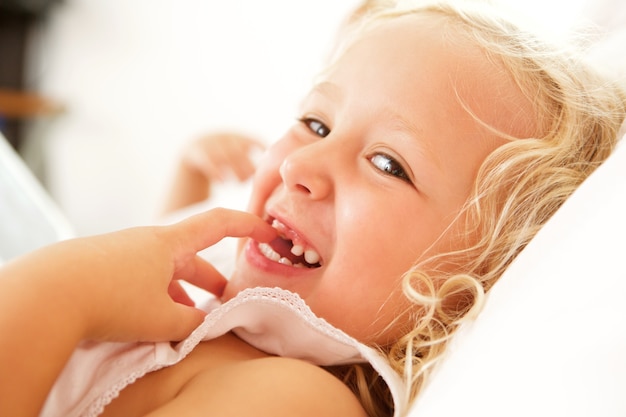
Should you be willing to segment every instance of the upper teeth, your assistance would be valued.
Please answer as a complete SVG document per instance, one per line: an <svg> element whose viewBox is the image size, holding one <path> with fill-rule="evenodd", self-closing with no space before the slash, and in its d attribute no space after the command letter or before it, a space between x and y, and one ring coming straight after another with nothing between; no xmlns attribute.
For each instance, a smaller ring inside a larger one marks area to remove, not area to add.
<svg viewBox="0 0 626 417"><path fill-rule="evenodd" d="M311 249L307 249L304 253L304 257L308 264L315 264L319 262L320 258L319 254L313 250Z"/></svg>
<svg viewBox="0 0 626 417"><path fill-rule="evenodd" d="M291 249L290 252L296 256L300 256L304 254L305 260L310 264L315 264L319 262L320 258L319 254L315 250L308 248L310 249L305 250L303 246L298 244L294 244Z"/></svg>
<svg viewBox="0 0 626 417"><path fill-rule="evenodd" d="M295 255L295 256L299 256L303 254L304 252L304 247L301 245L297 245L295 243L291 249L291 253Z"/></svg>

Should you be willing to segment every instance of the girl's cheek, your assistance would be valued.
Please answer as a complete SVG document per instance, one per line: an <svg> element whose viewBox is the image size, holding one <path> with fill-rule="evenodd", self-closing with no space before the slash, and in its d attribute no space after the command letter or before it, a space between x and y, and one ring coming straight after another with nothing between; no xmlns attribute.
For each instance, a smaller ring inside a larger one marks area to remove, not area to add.
<svg viewBox="0 0 626 417"><path fill-rule="evenodd" d="M267 150L266 154L257 167L253 181L253 188L249 201L248 210L254 213L260 214L264 208L265 202L277 187L283 182L280 173L280 167L287 154L285 148L280 146L282 144L278 143Z"/></svg>
<svg viewBox="0 0 626 417"><path fill-rule="evenodd" d="M280 172L281 165L289 155L303 146L303 144L295 138L293 134L288 133L269 147L266 151L262 159L259 163L254 178L254 185L253 194L265 196L273 191L276 187L282 183L282 178Z"/></svg>
<svg viewBox="0 0 626 417"><path fill-rule="evenodd" d="M280 168L284 160L293 152L299 148L298 143L289 136L285 136L270 147L267 151L264 158L259 165L258 169L265 175L272 174L279 175Z"/></svg>
<svg viewBox="0 0 626 417"><path fill-rule="evenodd" d="M268 154L258 166L255 175L255 188L270 186L281 181L280 174L280 166L284 159L280 155L273 153L275 154Z"/></svg>

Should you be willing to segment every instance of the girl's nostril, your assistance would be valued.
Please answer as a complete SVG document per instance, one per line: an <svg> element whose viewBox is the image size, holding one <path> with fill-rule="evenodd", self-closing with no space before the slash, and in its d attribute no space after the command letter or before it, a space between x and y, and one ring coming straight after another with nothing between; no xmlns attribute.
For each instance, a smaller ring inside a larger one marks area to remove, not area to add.
<svg viewBox="0 0 626 417"><path fill-rule="evenodd" d="M296 187L299 190L308 194L311 194L311 190L305 186L301 184L297 184Z"/></svg>

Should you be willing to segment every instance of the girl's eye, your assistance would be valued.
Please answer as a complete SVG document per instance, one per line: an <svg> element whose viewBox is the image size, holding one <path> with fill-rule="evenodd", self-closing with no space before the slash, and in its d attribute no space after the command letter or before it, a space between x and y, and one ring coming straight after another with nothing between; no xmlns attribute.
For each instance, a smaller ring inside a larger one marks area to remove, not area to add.
<svg viewBox="0 0 626 417"><path fill-rule="evenodd" d="M382 171L409 183L411 183L410 179L403 167L394 159L388 155L383 153L379 153L372 156L370 160L373 164L375 166Z"/></svg>
<svg viewBox="0 0 626 417"><path fill-rule="evenodd" d="M323 138L330 134L330 129L321 122L317 120L310 118L304 118L299 120L311 131L318 136Z"/></svg>

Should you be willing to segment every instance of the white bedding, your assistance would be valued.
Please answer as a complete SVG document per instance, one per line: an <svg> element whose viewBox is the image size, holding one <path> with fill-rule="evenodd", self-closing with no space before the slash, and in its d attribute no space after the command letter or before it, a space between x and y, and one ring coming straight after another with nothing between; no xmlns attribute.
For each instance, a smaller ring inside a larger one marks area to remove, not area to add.
<svg viewBox="0 0 626 417"><path fill-rule="evenodd" d="M47 193L18 155L0 133L0 263L41 246L72 236L73 232L71 227Z"/></svg>
<svg viewBox="0 0 626 417"><path fill-rule="evenodd" d="M412 410L410 417L436 417L465 415L486 417L515 416L621 416L626 416L626 270L623 265L626 249L623 239L626 234L626 144L622 143L617 150L571 197L520 255L490 292L485 308L474 322L457 335L449 354Z"/></svg>

